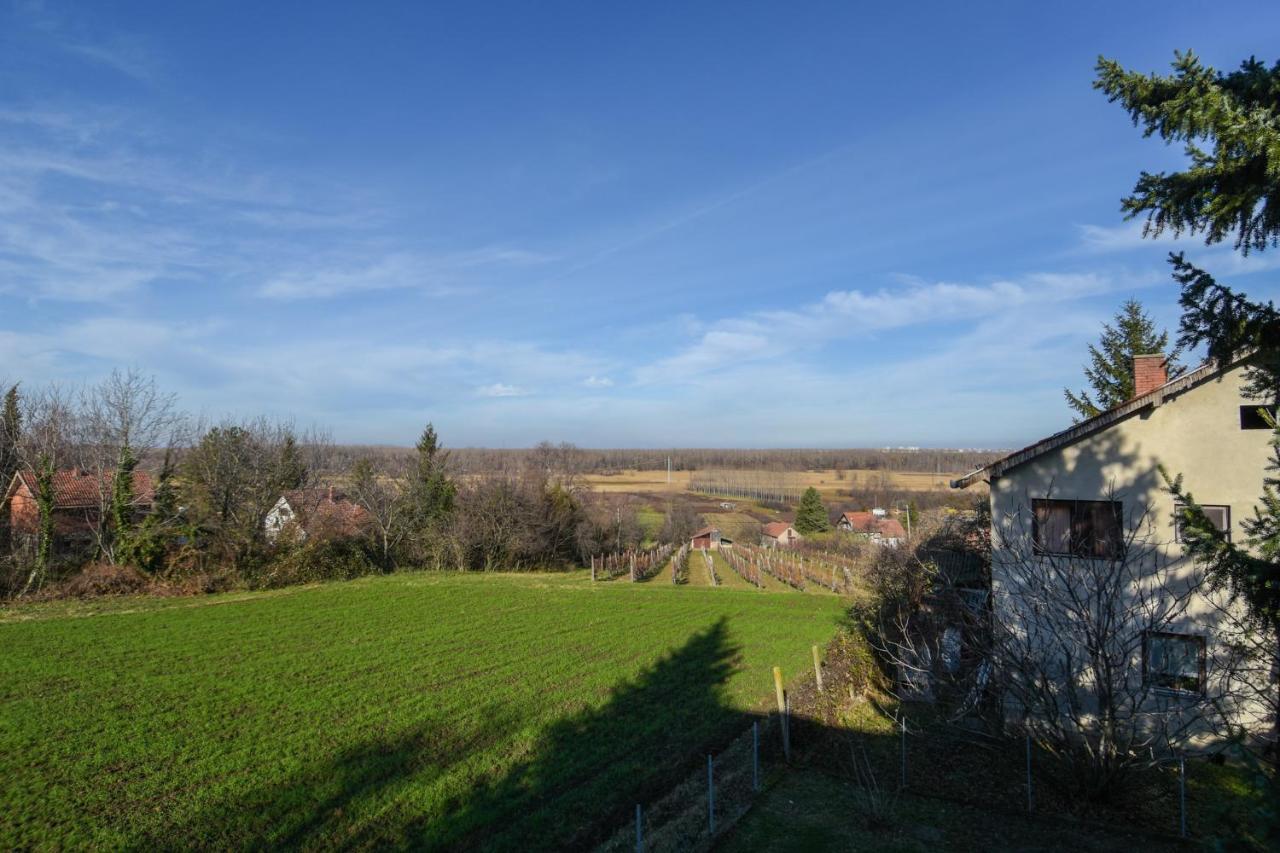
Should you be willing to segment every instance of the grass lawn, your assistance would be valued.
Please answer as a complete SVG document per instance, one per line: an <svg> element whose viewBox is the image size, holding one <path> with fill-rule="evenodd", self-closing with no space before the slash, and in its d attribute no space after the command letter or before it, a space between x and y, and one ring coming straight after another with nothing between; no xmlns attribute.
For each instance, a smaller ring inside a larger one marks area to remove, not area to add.
<svg viewBox="0 0 1280 853"><path fill-rule="evenodd" d="M843 606L834 596L767 595L755 590L624 583L593 584L577 573L557 576L412 574L264 593L32 606L0 612L0 844L4 847L316 847L402 845L436 848L548 849L589 842L626 821L634 803L660 792L709 746L740 731L744 713L769 702L773 664L797 675L809 666L809 646L831 637Z"/></svg>

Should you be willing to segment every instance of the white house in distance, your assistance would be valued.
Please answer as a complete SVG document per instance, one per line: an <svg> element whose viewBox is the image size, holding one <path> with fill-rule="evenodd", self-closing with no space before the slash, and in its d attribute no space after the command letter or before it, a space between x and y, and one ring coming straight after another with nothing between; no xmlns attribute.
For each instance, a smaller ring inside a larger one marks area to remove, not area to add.
<svg viewBox="0 0 1280 853"><path fill-rule="evenodd" d="M762 529L762 547L791 547L803 538L791 524L782 521L766 523Z"/></svg>
<svg viewBox="0 0 1280 853"><path fill-rule="evenodd" d="M956 489L984 481L990 484L991 530L991 593L996 614L1019 624L1016 570L1024 573L1028 558L1047 568L1054 558L1107 562L1133 553L1138 535L1151 564L1142 563L1142 578L1186 598L1175 624L1133 639L1134 656L1141 656L1142 683L1166 698L1202 696L1217 676L1214 661L1222 658L1221 631L1233 621L1206 588L1191 583L1193 568L1182 552L1174 501L1157 467L1162 464L1171 475L1182 474L1185 485L1213 520L1237 542L1243 535L1241 520L1249 516L1261 495L1272 433L1258 413L1259 404L1242 394L1247 358L1222 365L1208 363L1169 381L1162 355L1135 358L1135 396L1127 402L1026 447L952 482ZM1238 721L1256 729L1260 724L1247 709L1237 708Z"/></svg>
<svg viewBox="0 0 1280 853"><path fill-rule="evenodd" d="M285 491L264 518L264 533L268 541L275 542L285 530L292 530L300 542L312 536L341 537L358 536L365 532L371 519L367 511L344 494L331 486L326 488L302 489Z"/></svg>
<svg viewBox="0 0 1280 853"><path fill-rule="evenodd" d="M874 510L869 512L843 512L836 523L837 529L863 536L875 544L895 548L907 539L906 532L901 523L896 519L887 517L883 510Z"/></svg>

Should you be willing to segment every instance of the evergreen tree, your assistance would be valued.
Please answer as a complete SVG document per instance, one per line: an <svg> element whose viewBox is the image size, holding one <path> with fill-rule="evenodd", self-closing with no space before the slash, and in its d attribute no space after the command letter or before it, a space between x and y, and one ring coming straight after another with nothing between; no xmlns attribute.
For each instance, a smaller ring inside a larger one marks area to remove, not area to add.
<svg viewBox="0 0 1280 853"><path fill-rule="evenodd" d="M1201 66L1193 54L1177 54L1172 77L1131 73L1112 61L1100 60L1095 85L1123 107L1147 135L1157 134L1167 141L1185 141L1190 164L1182 171L1154 174L1142 172L1132 195L1121 202L1130 217L1147 214L1147 233L1203 234L1208 245L1234 236L1236 248L1245 254L1277 246L1280 241L1280 63L1269 69L1253 58L1227 76ZM1273 417L1272 458L1265 476L1260 504L1243 524L1245 542L1231 542L1200 509L1182 479L1161 469L1171 494L1179 501L1185 552L1205 568L1210 583L1230 591L1244 606L1263 640L1256 647L1277 666L1280 643L1280 432ZM1242 353L1251 352L1247 393L1264 404L1280 403L1280 315L1273 303L1253 301L1219 283L1178 253L1169 257L1181 289L1179 347L1204 346L1210 358L1224 364ZM1280 834L1273 807L1262 817L1272 833ZM1280 730L1279 710L1273 718L1273 749ZM1272 682L1270 702L1275 710L1277 685ZM1202 151L1197 142L1212 144L1212 152Z"/></svg>
<svg viewBox="0 0 1280 853"><path fill-rule="evenodd" d="M805 535L829 531L831 526L827 511L816 488L810 486L802 495L796 514L795 529L800 533Z"/></svg>
<svg viewBox="0 0 1280 853"><path fill-rule="evenodd" d="M130 544L131 558L141 570L153 573L160 571L164 566L169 540L177 532L178 518L177 494L173 480L175 468L171 452L167 450L155 485L152 509L138 526Z"/></svg>
<svg viewBox="0 0 1280 853"><path fill-rule="evenodd" d="M1168 343L1168 332L1157 330L1154 323L1136 299L1129 299L1124 303L1112 322L1105 324L1098 344L1089 346L1090 364L1084 367L1084 375L1093 391L1081 390L1078 395L1067 389L1063 390L1069 406L1077 413L1076 422L1090 418L1125 402L1132 398L1134 393L1133 360L1134 355L1163 354ZM1172 357L1168 366L1171 371L1175 368Z"/></svg>
<svg viewBox="0 0 1280 853"><path fill-rule="evenodd" d="M1094 86L1123 107L1145 136L1157 135L1168 143L1183 142L1190 162L1184 170L1166 174L1142 172L1131 195L1121 201L1128 218L1147 215L1147 233L1202 234L1210 245L1234 236L1236 248L1245 253L1276 245L1280 234L1280 62L1270 68L1252 57L1237 70L1225 75L1202 65L1192 52L1175 54L1172 76L1147 75L1126 70L1116 61L1099 58ZM1211 142L1211 152L1199 147Z"/></svg>
<svg viewBox="0 0 1280 853"><path fill-rule="evenodd" d="M433 425L429 423L425 428L416 447L418 454L410 487L410 493L418 528L423 529L451 514L457 487L448 476L446 470L447 455L443 450Z"/></svg>

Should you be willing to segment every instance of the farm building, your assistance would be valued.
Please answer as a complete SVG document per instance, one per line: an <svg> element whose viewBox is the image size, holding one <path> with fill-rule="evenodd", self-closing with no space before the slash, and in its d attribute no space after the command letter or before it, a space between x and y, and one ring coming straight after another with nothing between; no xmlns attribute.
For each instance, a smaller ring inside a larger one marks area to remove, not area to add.
<svg viewBox="0 0 1280 853"><path fill-rule="evenodd" d="M366 510L343 493L331 487L325 488L292 490L284 493L264 518L264 528L267 539L274 542L282 535L293 535L302 541L310 537L339 538L358 536L367 531L371 518Z"/></svg>
<svg viewBox="0 0 1280 853"><path fill-rule="evenodd" d="M707 526L694 533L690 541L691 548L695 550L716 550L722 547L728 547L732 545L732 541L724 537L718 528Z"/></svg>
<svg viewBox="0 0 1280 853"><path fill-rule="evenodd" d="M64 539L88 538L98 526L103 509L109 503L114 471L94 472L76 468L55 471L52 480L54 505L53 516L55 536ZM24 470L15 474L0 505L6 513L11 531L24 535L36 535L39 529L39 512L37 502L37 480L32 472ZM149 510L153 499L153 487L151 477L146 472L133 472L134 510L140 514Z"/></svg>
<svg viewBox="0 0 1280 853"><path fill-rule="evenodd" d="M906 532L898 520L871 512L853 512L847 511L842 513L836 524L837 529L865 537L877 544L889 547L896 547L907 539Z"/></svg>
<svg viewBox="0 0 1280 853"><path fill-rule="evenodd" d="M762 530L762 547L790 547L803 538L790 523L778 521L765 524Z"/></svg>

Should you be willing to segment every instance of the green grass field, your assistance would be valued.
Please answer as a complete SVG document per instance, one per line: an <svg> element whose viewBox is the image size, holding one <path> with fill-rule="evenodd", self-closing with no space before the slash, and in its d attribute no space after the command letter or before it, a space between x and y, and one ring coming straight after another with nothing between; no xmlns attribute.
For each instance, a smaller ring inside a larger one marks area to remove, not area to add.
<svg viewBox="0 0 1280 853"><path fill-rule="evenodd" d="M843 611L836 596L761 594L758 590L621 583L595 584L575 575L405 575L256 594L29 606L0 613L0 845L15 847L333 847L399 845L432 848L548 849L588 843L627 820L634 803L660 792L711 747L741 730L745 713L764 706L772 692L770 666L798 675L809 666L809 645L829 639Z"/></svg>

